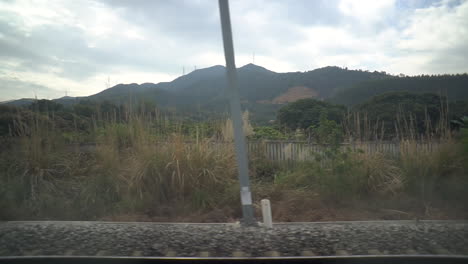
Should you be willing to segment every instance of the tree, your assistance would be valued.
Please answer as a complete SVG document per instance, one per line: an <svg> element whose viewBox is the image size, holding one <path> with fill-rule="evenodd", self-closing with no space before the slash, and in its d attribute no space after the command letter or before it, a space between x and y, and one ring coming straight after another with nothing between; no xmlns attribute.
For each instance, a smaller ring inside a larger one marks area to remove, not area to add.
<svg viewBox="0 0 468 264"><path fill-rule="evenodd" d="M78 103L80 104L75 104L73 107L73 112L77 115L85 117L91 118L95 112L96 107L90 104L82 103Z"/></svg>
<svg viewBox="0 0 468 264"><path fill-rule="evenodd" d="M353 112L357 112L366 115L370 123L370 124L383 123L386 135L393 135L395 132L395 123L398 118L403 119L407 119L407 122L412 122L417 133L424 133L428 127L428 121L433 128L440 120L441 114L446 112L447 105L446 104L447 98L436 94L420 94L404 92L392 92L376 96L370 100L357 106L352 109Z"/></svg>
<svg viewBox="0 0 468 264"><path fill-rule="evenodd" d="M311 99L302 99L289 104L283 107L279 110L277 118L281 127L293 130L300 129L306 129L312 126L314 127L319 125L320 117L321 112L325 112L329 120L332 120L339 124L341 121L346 110L344 106L332 104L328 102Z"/></svg>
<svg viewBox="0 0 468 264"><path fill-rule="evenodd" d="M341 127L333 120L328 120L326 112L322 112L320 115L319 125L316 127L312 127L313 134L318 143L331 146L333 148L338 148L339 144L343 141L343 131Z"/></svg>
<svg viewBox="0 0 468 264"><path fill-rule="evenodd" d="M462 100L467 100L468 98L468 74L463 74L461 75L448 75L430 76L426 75L409 77L392 77L384 79L365 81L355 84L352 87L338 91L330 100L334 103L343 104L349 106L354 106L369 100L374 96L392 92L406 92L423 94L428 93L447 95L449 101Z"/></svg>
<svg viewBox="0 0 468 264"><path fill-rule="evenodd" d="M250 137L253 139L257 139L255 140L262 139L277 140L286 139L286 136L280 132L280 131L272 127L268 126L260 126L254 128L254 134Z"/></svg>
<svg viewBox="0 0 468 264"><path fill-rule="evenodd" d="M63 105L50 100L44 99L40 99L42 100L37 100L32 103L28 108L33 111L40 112L56 112L64 109Z"/></svg>

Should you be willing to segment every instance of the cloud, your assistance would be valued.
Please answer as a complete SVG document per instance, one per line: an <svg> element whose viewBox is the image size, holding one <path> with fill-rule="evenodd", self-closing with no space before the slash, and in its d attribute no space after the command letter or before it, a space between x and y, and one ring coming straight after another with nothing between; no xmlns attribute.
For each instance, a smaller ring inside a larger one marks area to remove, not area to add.
<svg viewBox="0 0 468 264"><path fill-rule="evenodd" d="M47 98L51 99L56 98L56 91L53 90L45 86L39 85L35 83L30 82L26 82L18 79L9 79L0 77L0 86L1 87L0 101L5 101L15 99L19 99L18 94L22 94L21 98L35 98L37 95L37 98Z"/></svg>
<svg viewBox="0 0 468 264"><path fill-rule="evenodd" d="M408 26L402 31L396 47L401 54L401 58L393 65L388 66L393 69L399 68L415 74L420 73L453 73L468 72L468 30L468 1L464 1L458 5L454 5L455 1L445 1L437 5L428 8L415 10L414 15L409 19ZM412 62L411 64L405 63L405 58Z"/></svg>
<svg viewBox="0 0 468 264"><path fill-rule="evenodd" d="M352 0L341 0L338 4L338 8L344 15L352 17L365 23L370 23L378 21L384 18L395 8L395 0L381 0L377 1L371 0L362 0L358 1Z"/></svg>
<svg viewBox="0 0 468 264"><path fill-rule="evenodd" d="M209 0L157 1L92 0L74 1L17 0L0 2L0 85L0 98L12 99L26 96L32 85L46 97L61 97L67 89L70 95L80 96L92 94L105 89L108 77L113 82L135 83L169 81L182 73L182 67L188 73L193 67L201 68L224 63L217 2ZM468 31L468 1L385 0L375 1L327 0L286 2L282 1L251 0L230 2L237 66L252 62L255 53L255 63L277 72L292 71L304 71L331 65L408 74L419 74L468 72Z"/></svg>

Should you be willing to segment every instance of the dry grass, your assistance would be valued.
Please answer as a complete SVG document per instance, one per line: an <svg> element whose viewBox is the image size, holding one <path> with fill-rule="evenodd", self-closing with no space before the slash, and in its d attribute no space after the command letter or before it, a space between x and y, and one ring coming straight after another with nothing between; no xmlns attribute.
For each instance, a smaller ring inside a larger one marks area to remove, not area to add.
<svg viewBox="0 0 468 264"><path fill-rule="evenodd" d="M30 124L22 124L19 139L12 148L1 150L0 175L0 219L47 219L80 220L103 219L113 220L138 219L148 221L230 221L240 216L239 189L236 178L236 166L232 144L217 144L210 138L196 136L196 143L186 144L187 135L179 133L161 135L154 127L168 127L167 120L153 120L143 115L137 115L124 122L119 123L114 121L98 122L92 134L97 144L95 151L85 154L78 149L71 152L61 140L60 136L47 120L35 120ZM273 217L278 221L304 221L394 219L461 217L466 217L467 202L464 187L468 185L467 163L458 142L451 140L443 141L435 151L426 151L418 147L416 140L408 140L402 144L398 158L388 157L381 153L374 153L343 151L328 153L312 161L303 162L299 167L286 168L267 162L259 152L253 161L252 169L254 177L253 194L256 202L264 198L272 199ZM223 138L230 139L227 127Z"/></svg>
<svg viewBox="0 0 468 264"><path fill-rule="evenodd" d="M387 195L393 195L398 193L403 186L403 177L401 169L397 165L395 161L385 156L385 154L379 152L370 154L371 153L362 152L364 153L357 153L355 157L356 163L361 164L362 175L367 181L367 188L369 192Z"/></svg>
<svg viewBox="0 0 468 264"><path fill-rule="evenodd" d="M395 161L380 153L352 152L347 151L336 153L330 156L324 157L327 153L320 156L315 160L303 162L297 169L280 174L276 179L276 183L290 188L299 189L307 189L320 194L324 198L339 202L346 199L358 199L374 195L378 195L391 196L397 194L402 188L403 182L401 169L397 165Z"/></svg>
<svg viewBox="0 0 468 264"><path fill-rule="evenodd" d="M463 188L468 182L466 157L463 153L462 146L460 143L453 140L447 140L439 145L437 151L430 151L419 148L417 142L411 141L406 141L401 145L400 156L400 162L402 170L404 174L405 184L407 191L413 193L419 197L426 206L430 203L432 198L438 197L467 204L468 201L463 193Z"/></svg>
<svg viewBox="0 0 468 264"><path fill-rule="evenodd" d="M96 126L95 131L97 146L93 153L70 152L60 141L60 135L48 127L37 124L37 129L33 126L21 136L16 148L2 152L2 171L0 178L3 188L0 188L2 219L33 218L56 218L95 219L106 215L132 213L166 214L170 211L184 210L189 212L217 209L225 201L223 197L232 197L232 186L236 178L236 166L232 147L229 143L221 147L215 145L208 139L198 140L196 144L185 144L185 137L181 134L174 134L161 144L145 116L135 116L126 123L106 122L101 126Z"/></svg>

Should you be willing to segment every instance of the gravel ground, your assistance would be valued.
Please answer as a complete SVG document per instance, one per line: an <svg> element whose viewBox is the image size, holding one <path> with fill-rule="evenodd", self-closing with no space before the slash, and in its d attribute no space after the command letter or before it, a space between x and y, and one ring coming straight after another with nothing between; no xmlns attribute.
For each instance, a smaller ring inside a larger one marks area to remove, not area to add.
<svg viewBox="0 0 468 264"><path fill-rule="evenodd" d="M295 256L368 255L388 254L393 255L427 255L431 254L448 255L468 255L468 222L454 221L397 221L312 223L276 224L272 230L259 227L241 227L235 224L177 224L141 223L81 222L51 222L0 222L0 256L49 255L110 256L178 256L182 257L197 256L207 257L250 256Z"/></svg>

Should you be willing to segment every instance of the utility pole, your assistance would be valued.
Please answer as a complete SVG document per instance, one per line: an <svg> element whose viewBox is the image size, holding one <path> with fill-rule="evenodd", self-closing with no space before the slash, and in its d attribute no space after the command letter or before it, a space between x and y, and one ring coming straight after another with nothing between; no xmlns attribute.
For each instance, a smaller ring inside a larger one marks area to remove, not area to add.
<svg viewBox="0 0 468 264"><path fill-rule="evenodd" d="M240 192L243 216L241 223L245 226L256 226L257 224L254 217L251 192L250 189L248 170L248 163L245 136L243 132L243 126L241 108L239 96L239 92L237 82L237 75L235 63L234 52L230 19L228 0L219 0L219 5L223 40L227 74L228 88L228 93L230 104L231 114L231 118L233 122L235 150L238 168L238 176L240 184Z"/></svg>

